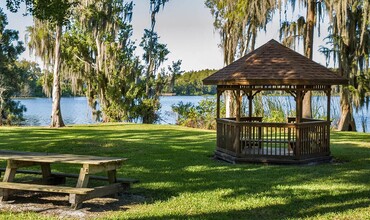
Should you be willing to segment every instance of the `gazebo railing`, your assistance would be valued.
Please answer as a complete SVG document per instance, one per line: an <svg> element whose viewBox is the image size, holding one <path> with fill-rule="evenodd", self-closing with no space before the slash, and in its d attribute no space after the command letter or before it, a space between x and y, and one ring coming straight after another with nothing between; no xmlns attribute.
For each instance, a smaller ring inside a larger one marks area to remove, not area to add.
<svg viewBox="0 0 370 220"><path fill-rule="evenodd" d="M224 152L233 156L264 157L293 157L298 159L313 156L326 155L330 155L329 142L329 133L330 125L328 121L312 120L307 120L301 123L292 123L295 120L290 120L291 123L270 123L261 122L261 118L253 118L245 119L238 122L233 119L217 119L217 150Z"/></svg>

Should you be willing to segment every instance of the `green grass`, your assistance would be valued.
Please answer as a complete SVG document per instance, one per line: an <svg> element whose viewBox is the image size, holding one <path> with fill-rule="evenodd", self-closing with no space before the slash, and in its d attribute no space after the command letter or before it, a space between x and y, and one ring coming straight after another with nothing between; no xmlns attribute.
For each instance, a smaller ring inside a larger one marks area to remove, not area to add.
<svg viewBox="0 0 370 220"><path fill-rule="evenodd" d="M146 198L146 202L127 204L125 210L106 212L104 218L121 219L315 219L370 219L370 134L358 133L332 133L331 140L332 154L340 163L309 166L284 166L255 164L233 165L213 160L212 156L215 145L215 132L174 126L122 124L109 124L105 125L77 126L60 129L25 127L18 128L8 127L0 128L0 149L45 152L67 153L106 156L125 157L130 158L119 171L119 176L139 179L140 183L134 185L131 191L134 195L140 195ZM16 216L29 219L42 218L42 214L0 212L0 217L7 218ZM77 172L77 167L60 165L52 168L59 172Z"/></svg>

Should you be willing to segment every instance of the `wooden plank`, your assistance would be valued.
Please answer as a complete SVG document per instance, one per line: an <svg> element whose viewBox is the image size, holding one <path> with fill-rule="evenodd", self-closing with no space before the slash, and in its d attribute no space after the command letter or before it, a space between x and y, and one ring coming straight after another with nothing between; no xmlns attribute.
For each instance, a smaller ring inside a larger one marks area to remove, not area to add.
<svg viewBox="0 0 370 220"><path fill-rule="evenodd" d="M216 106L217 104L216 117L217 119L220 118L220 97L222 93L222 92L218 90L218 86L217 88L217 102Z"/></svg>
<svg viewBox="0 0 370 220"><path fill-rule="evenodd" d="M17 169L18 168L15 168L9 167L10 162L8 160L8 165L5 171L4 178L3 176L3 181L4 183L8 182L12 182L14 179ZM1 189L0 192L0 201L6 201L8 198L10 194L10 191L7 189Z"/></svg>
<svg viewBox="0 0 370 220"><path fill-rule="evenodd" d="M51 168L50 163L42 163L41 166L42 174L43 184L47 184L49 181L51 177Z"/></svg>
<svg viewBox="0 0 370 220"><path fill-rule="evenodd" d="M56 163L79 164L88 164L97 165L114 162L122 162L128 159L126 158L104 157L84 155L62 154L48 153L30 152L12 151L4 150L0 150L0 159L9 160L9 159L19 161L33 162L44 163Z"/></svg>
<svg viewBox="0 0 370 220"><path fill-rule="evenodd" d="M76 188L83 188L87 187L89 179L89 165L84 164L82 168L80 169L80 173L77 181ZM69 197L70 199L70 201L75 201L71 204L74 209L77 209L81 207L82 203L82 197L78 194L71 193Z"/></svg>
<svg viewBox="0 0 370 220"><path fill-rule="evenodd" d="M56 172L52 172L51 175L53 177L61 177L74 178L78 178L79 175L77 174L62 173ZM117 178L117 182L124 183L138 183L139 181L140 180L128 178ZM18 170L16 171L17 173L28 174L40 175L43 174L39 171L33 170ZM89 178L92 179L97 180L108 181L108 177L104 176L90 175ZM5 168L0 168L0 171L5 171Z"/></svg>
<svg viewBox="0 0 370 220"><path fill-rule="evenodd" d="M85 165L80 169L80 173L77 181L76 187L78 188L82 188L87 187L89 179L89 172L88 167L89 166Z"/></svg>
<svg viewBox="0 0 370 220"><path fill-rule="evenodd" d="M34 162L28 161L20 161L13 159L7 161L7 167L10 168L15 168L28 167L32 166L37 165L39 164Z"/></svg>
<svg viewBox="0 0 370 220"><path fill-rule="evenodd" d="M80 194L86 194L93 191L95 189L91 188L79 188L63 186L44 185L30 184L24 183L4 182L0 182L0 188L5 189L19 190L30 191L38 191L47 192L60 193L64 193L71 194L69 193Z"/></svg>
<svg viewBox="0 0 370 220"><path fill-rule="evenodd" d="M112 170L107 172L108 178L108 182L111 183L116 183L117 181L116 170Z"/></svg>
<svg viewBox="0 0 370 220"><path fill-rule="evenodd" d="M113 195L121 192L124 191L124 186L120 183L114 183L116 184L112 184L104 186L96 187L91 191L84 195L76 196L70 196L69 199L70 204L71 202L71 207L75 209L77 209L81 207L83 201L89 200L95 198L101 197L109 195Z"/></svg>
<svg viewBox="0 0 370 220"><path fill-rule="evenodd" d="M96 198L111 195L113 195L124 191L125 188L123 184L119 183L115 183L109 185L96 187L95 186L94 191L89 192L86 196L85 198L88 199Z"/></svg>
<svg viewBox="0 0 370 220"><path fill-rule="evenodd" d="M112 161L114 162L110 162L102 164L97 165L91 164L86 164L83 166L87 166L87 167L89 174L94 174L96 173L108 171L115 170L119 169L122 165L122 161Z"/></svg>

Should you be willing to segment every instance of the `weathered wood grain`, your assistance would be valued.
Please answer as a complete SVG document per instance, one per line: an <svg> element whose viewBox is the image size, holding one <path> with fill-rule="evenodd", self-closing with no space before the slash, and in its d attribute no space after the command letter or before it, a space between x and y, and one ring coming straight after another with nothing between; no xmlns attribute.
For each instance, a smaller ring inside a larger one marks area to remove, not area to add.
<svg viewBox="0 0 370 220"><path fill-rule="evenodd" d="M79 174L64 173L56 172L52 172L51 175L53 177L59 177L74 178L78 178ZM139 181L140 180L129 178L116 178L116 182L121 183L128 183L126 184L138 183ZM17 173L28 174L40 175L42 174L41 171L33 170L18 170L16 171ZM108 181L108 177L104 176L90 175L89 178L93 180L95 180ZM0 168L0 173L5 171L7 169L3 168Z"/></svg>
<svg viewBox="0 0 370 220"><path fill-rule="evenodd" d="M30 184L24 183L4 182L0 182L0 188L3 189L21 190L30 191L37 191L46 192L61 193L72 194L70 193L79 194L86 194L90 192L94 191L94 188L79 188L63 186L46 185Z"/></svg>
<svg viewBox="0 0 370 220"><path fill-rule="evenodd" d="M98 165L117 162L122 162L128 159L126 158L105 157L93 156L84 155L62 154L47 153L29 152L12 151L6 150L0 150L0 159L7 160L11 160L13 159L19 161L45 163L56 163L79 164L83 164Z"/></svg>

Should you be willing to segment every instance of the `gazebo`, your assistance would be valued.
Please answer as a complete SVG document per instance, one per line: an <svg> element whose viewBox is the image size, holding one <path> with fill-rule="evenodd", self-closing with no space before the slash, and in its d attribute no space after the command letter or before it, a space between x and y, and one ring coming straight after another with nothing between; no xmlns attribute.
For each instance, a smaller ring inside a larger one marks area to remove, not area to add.
<svg viewBox="0 0 370 220"><path fill-rule="evenodd" d="M326 162L331 160L330 149L330 105L331 85L348 84L347 80L329 70L321 65L286 47L274 40L271 40L267 43L203 80L204 85L217 85L217 145L214 157L233 163L251 162L297 164L317 162ZM296 102L296 116L287 118L286 123L273 123L263 122L263 117L253 117L253 99L260 91L283 91L293 96ZM327 97L327 120L302 118L302 105L304 94L309 91L323 91ZM235 118L220 118L220 98L223 92L232 90L236 106ZM243 96L248 97L248 115L241 117L241 105Z"/></svg>

